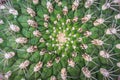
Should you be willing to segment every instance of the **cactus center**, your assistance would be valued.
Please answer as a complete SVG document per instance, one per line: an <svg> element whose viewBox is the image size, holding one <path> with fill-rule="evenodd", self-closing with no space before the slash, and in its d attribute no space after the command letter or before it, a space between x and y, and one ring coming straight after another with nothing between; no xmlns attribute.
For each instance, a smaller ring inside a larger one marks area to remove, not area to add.
<svg viewBox="0 0 120 80"><path fill-rule="evenodd" d="M60 32L57 36L57 39L59 43L64 43L68 40L67 39L64 33Z"/></svg>

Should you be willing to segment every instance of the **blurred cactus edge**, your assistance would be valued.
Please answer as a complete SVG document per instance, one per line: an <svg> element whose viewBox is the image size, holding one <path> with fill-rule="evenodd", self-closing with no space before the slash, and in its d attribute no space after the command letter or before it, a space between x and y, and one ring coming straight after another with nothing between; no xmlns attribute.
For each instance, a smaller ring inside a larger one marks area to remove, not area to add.
<svg viewBox="0 0 120 80"><path fill-rule="evenodd" d="M0 0L0 80L120 80L120 0Z"/></svg>

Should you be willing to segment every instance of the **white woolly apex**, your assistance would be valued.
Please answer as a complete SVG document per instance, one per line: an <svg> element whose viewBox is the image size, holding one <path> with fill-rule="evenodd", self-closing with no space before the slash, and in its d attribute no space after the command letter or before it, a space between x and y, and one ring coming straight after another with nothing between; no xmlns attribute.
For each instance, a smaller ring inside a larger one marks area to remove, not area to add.
<svg viewBox="0 0 120 80"><path fill-rule="evenodd" d="M105 33L109 35L114 34L118 33L117 32L116 28L108 28Z"/></svg>
<svg viewBox="0 0 120 80"><path fill-rule="evenodd" d="M102 5L102 10L106 10L106 9L110 8L111 4L110 3L106 3Z"/></svg>
<svg viewBox="0 0 120 80"><path fill-rule="evenodd" d="M27 20L28 25L36 28L38 27L38 23L33 20L29 20L31 19Z"/></svg>
<svg viewBox="0 0 120 80"><path fill-rule="evenodd" d="M45 42L43 38L42 38L38 41L41 42Z"/></svg>
<svg viewBox="0 0 120 80"><path fill-rule="evenodd" d="M45 14L44 15L44 21L48 21L50 19L49 15Z"/></svg>
<svg viewBox="0 0 120 80"><path fill-rule="evenodd" d="M60 20L61 16L60 14L57 14L57 19Z"/></svg>
<svg viewBox="0 0 120 80"><path fill-rule="evenodd" d="M116 44L115 47L118 49L120 49L120 44Z"/></svg>
<svg viewBox="0 0 120 80"><path fill-rule="evenodd" d="M11 77L12 71L7 71L9 72L5 73L4 77L8 80L9 80L10 75Z"/></svg>
<svg viewBox="0 0 120 80"><path fill-rule="evenodd" d="M35 66L34 68L34 72L37 72L42 68L43 64L40 60Z"/></svg>
<svg viewBox="0 0 120 80"><path fill-rule="evenodd" d="M92 43L92 44L101 46L102 45L105 43L103 41L98 39L95 39L91 41Z"/></svg>
<svg viewBox="0 0 120 80"><path fill-rule="evenodd" d="M0 38L0 44L4 42L3 38Z"/></svg>
<svg viewBox="0 0 120 80"><path fill-rule="evenodd" d="M88 48L87 44L82 44L80 47L83 49L87 49ZM82 41L82 40L81 39L81 41Z"/></svg>
<svg viewBox="0 0 120 80"><path fill-rule="evenodd" d="M104 23L105 20L102 18L98 18L100 19L97 19L93 22L94 26L98 26Z"/></svg>
<svg viewBox="0 0 120 80"><path fill-rule="evenodd" d="M62 68L61 71L61 76L62 80L67 80L67 73L66 68Z"/></svg>
<svg viewBox="0 0 120 80"><path fill-rule="evenodd" d="M39 3L39 0L33 0L33 4L35 4L35 5Z"/></svg>
<svg viewBox="0 0 120 80"><path fill-rule="evenodd" d="M59 63L60 59L60 57L56 57L58 58L55 58L56 63Z"/></svg>
<svg viewBox="0 0 120 80"><path fill-rule="evenodd" d="M13 52L8 52L4 54L4 58L6 59L10 59L15 56L15 53Z"/></svg>
<svg viewBox="0 0 120 80"><path fill-rule="evenodd" d="M3 20L0 19L0 25L5 23L3 21Z"/></svg>
<svg viewBox="0 0 120 80"><path fill-rule="evenodd" d="M46 5L49 12L52 13L53 11L53 7L51 2L49 1L47 1Z"/></svg>
<svg viewBox="0 0 120 80"><path fill-rule="evenodd" d="M32 53L36 51L37 50L37 46L30 46L27 50L28 53Z"/></svg>
<svg viewBox="0 0 120 80"><path fill-rule="evenodd" d="M100 51L99 55L104 58L110 58L110 54L108 52L101 50L103 51Z"/></svg>
<svg viewBox="0 0 120 80"><path fill-rule="evenodd" d="M89 55L85 53L84 55L83 53L82 57L84 58L84 60L88 61L92 61L92 57Z"/></svg>
<svg viewBox="0 0 120 80"><path fill-rule="evenodd" d="M100 73L105 77L109 77L110 75L110 73L108 72L109 71L104 68L100 68Z"/></svg>
<svg viewBox="0 0 120 80"><path fill-rule="evenodd" d="M88 14L86 15L81 19L82 23L85 23L91 19L91 14Z"/></svg>
<svg viewBox="0 0 120 80"><path fill-rule="evenodd" d="M16 38L15 42L16 40L16 44L17 43L23 44L28 42L28 39L24 37L18 37L20 38Z"/></svg>
<svg viewBox="0 0 120 80"><path fill-rule="evenodd" d="M86 7L84 8L89 8L94 2L94 0L88 0L86 1L84 6Z"/></svg>
<svg viewBox="0 0 120 80"><path fill-rule="evenodd" d="M120 3L120 0L114 0L111 2L116 3Z"/></svg>
<svg viewBox="0 0 120 80"><path fill-rule="evenodd" d="M21 69L25 69L29 66L30 62L29 60L26 60L20 64L19 67Z"/></svg>
<svg viewBox="0 0 120 80"><path fill-rule="evenodd" d="M53 64L52 60L48 61L46 66L48 67L48 68L52 66Z"/></svg>
<svg viewBox="0 0 120 80"><path fill-rule="evenodd" d="M117 65L120 69L120 62L118 62Z"/></svg>
<svg viewBox="0 0 120 80"><path fill-rule="evenodd" d="M11 24L10 27L11 30L15 32L19 32L20 30L20 29L17 25Z"/></svg>
<svg viewBox="0 0 120 80"><path fill-rule="evenodd" d="M88 69L87 67L82 67L82 71L85 77L90 78L91 78L91 73Z"/></svg>
<svg viewBox="0 0 120 80"><path fill-rule="evenodd" d="M28 7L27 9L27 13L32 17L34 17L36 15L35 11L31 8Z"/></svg>
<svg viewBox="0 0 120 80"><path fill-rule="evenodd" d="M57 80L55 76L51 76L50 80Z"/></svg>
<svg viewBox="0 0 120 80"><path fill-rule="evenodd" d="M92 35L92 32L88 31L87 31L83 34L87 37L88 37Z"/></svg>
<svg viewBox="0 0 120 80"><path fill-rule="evenodd" d="M68 59L68 64L70 67L74 67L75 66L75 62L71 59Z"/></svg>
<svg viewBox="0 0 120 80"><path fill-rule="evenodd" d="M115 19L120 19L120 13L116 15L115 14Z"/></svg>
<svg viewBox="0 0 120 80"><path fill-rule="evenodd" d="M34 32L33 30L33 35L37 37L40 37L42 35L39 30L35 30Z"/></svg>
<svg viewBox="0 0 120 80"><path fill-rule="evenodd" d="M64 6L63 10L63 14L66 15L67 15L68 11L68 7L66 6Z"/></svg>
<svg viewBox="0 0 120 80"><path fill-rule="evenodd" d="M40 55L43 55L47 52L46 49L42 49L40 52Z"/></svg>
<svg viewBox="0 0 120 80"><path fill-rule="evenodd" d="M72 7L73 12L75 10L76 10L79 5L79 0L74 0Z"/></svg>
<svg viewBox="0 0 120 80"><path fill-rule="evenodd" d="M7 8L3 5L0 5L0 10L3 9Z"/></svg>
<svg viewBox="0 0 120 80"><path fill-rule="evenodd" d="M14 9L10 8L9 11L9 13L15 16L17 16L18 15L18 11Z"/></svg>

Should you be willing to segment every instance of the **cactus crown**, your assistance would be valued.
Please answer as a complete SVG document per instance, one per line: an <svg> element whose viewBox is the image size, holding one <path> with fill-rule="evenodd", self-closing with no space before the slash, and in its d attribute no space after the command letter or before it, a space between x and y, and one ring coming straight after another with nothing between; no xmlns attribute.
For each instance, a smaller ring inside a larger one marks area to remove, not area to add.
<svg viewBox="0 0 120 80"><path fill-rule="evenodd" d="M120 32L119 34L120 28L120 0L0 0L0 79L11 80L88 80L113 80L117 79L120 72Z"/></svg>

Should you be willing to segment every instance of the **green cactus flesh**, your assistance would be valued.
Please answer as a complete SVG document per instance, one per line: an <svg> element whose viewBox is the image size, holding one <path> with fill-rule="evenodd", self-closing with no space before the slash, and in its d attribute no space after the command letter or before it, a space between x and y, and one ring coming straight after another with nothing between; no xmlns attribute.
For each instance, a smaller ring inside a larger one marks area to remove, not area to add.
<svg viewBox="0 0 120 80"><path fill-rule="evenodd" d="M120 0L1 0L0 5L0 80L117 80L120 74L120 32L119 34L120 28Z"/></svg>

